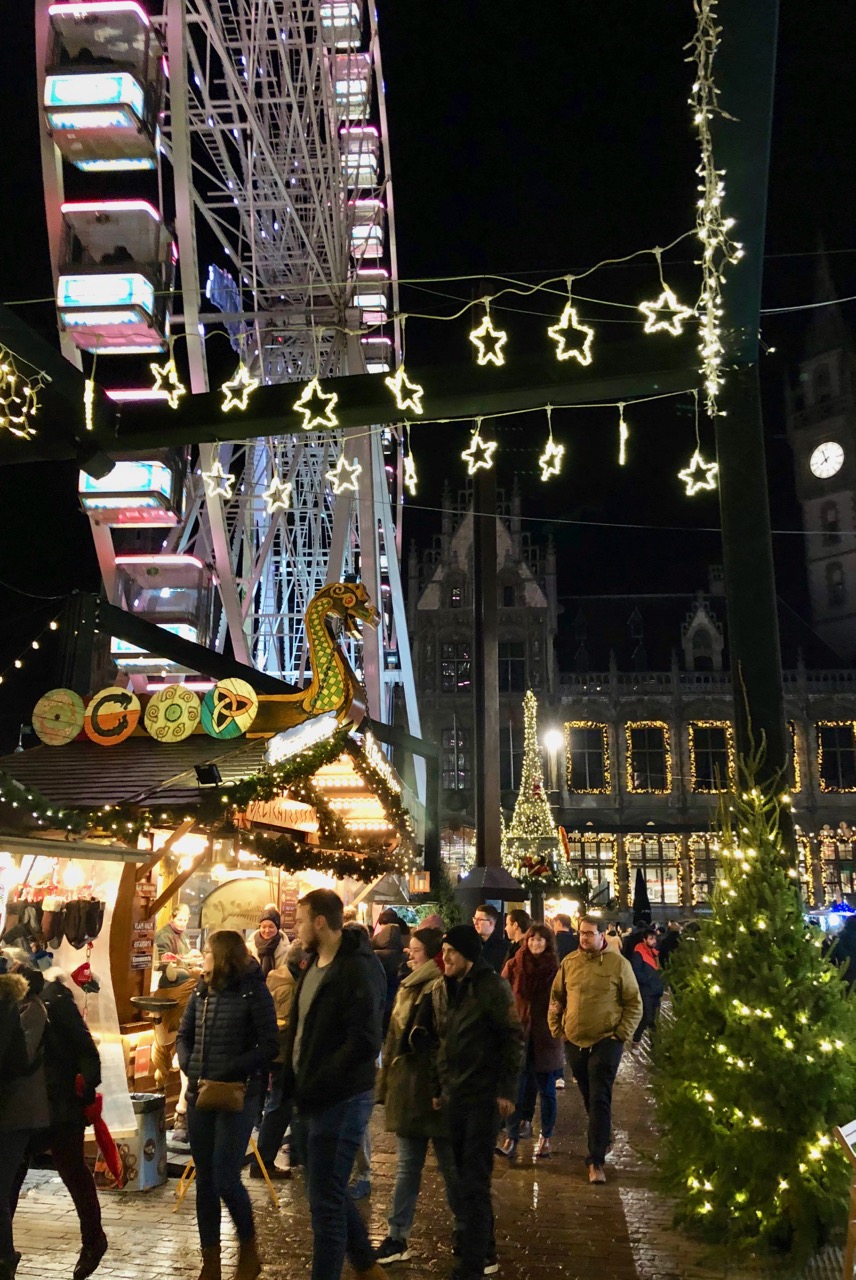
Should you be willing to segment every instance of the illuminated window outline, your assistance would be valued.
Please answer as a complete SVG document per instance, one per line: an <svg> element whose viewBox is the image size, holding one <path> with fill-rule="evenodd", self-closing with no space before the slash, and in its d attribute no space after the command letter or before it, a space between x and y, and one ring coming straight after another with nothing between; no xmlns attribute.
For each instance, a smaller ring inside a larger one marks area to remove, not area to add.
<svg viewBox="0 0 856 1280"><path fill-rule="evenodd" d="M728 721L716 720L697 720L689 723L688 729L690 764L690 790L696 794L720 794L734 788L736 775L736 756L733 725ZM722 780L723 785L718 787L699 785L696 758L696 729L725 729L725 751L727 759L727 778Z"/></svg>
<svg viewBox="0 0 856 1280"><path fill-rule="evenodd" d="M608 727L606 723L587 720L567 721L564 726L566 762L566 778L568 790L576 794L611 794L613 789ZM579 787L574 785L572 755L571 732L575 730L600 730L602 741L602 751L604 786L599 788Z"/></svg>
<svg viewBox="0 0 856 1280"><path fill-rule="evenodd" d="M665 795L671 793L673 781L672 757L669 724L660 720L630 721L625 724L626 769L625 776L627 791L632 794ZM663 737L665 772L665 786L661 788L636 787L633 782L633 756L632 731L644 729L658 729L662 731Z"/></svg>

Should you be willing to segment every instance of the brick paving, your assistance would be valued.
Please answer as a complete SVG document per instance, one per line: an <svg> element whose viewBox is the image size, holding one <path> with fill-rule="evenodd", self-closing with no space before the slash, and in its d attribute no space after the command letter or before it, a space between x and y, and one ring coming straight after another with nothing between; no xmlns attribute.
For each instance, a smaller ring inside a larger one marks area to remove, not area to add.
<svg viewBox="0 0 856 1280"><path fill-rule="evenodd" d="M600 1280L756 1280L765 1270L732 1266L727 1258L705 1257L705 1249L671 1227L672 1207L657 1189L651 1160L656 1147L643 1055L624 1058L616 1086L615 1149L607 1165L608 1184L592 1188L585 1179L582 1105L574 1088L561 1092L553 1158L535 1165L530 1158L532 1143L522 1142L516 1166L498 1162L494 1181L500 1275L517 1280L587 1280L593 1274ZM102 1195L106 1230L112 1247L97 1274L103 1280L196 1280L199 1267L192 1190L175 1212L174 1181L149 1193ZM17 1248L24 1253L17 1280L69 1280L79 1248L74 1209L56 1176L35 1170L27 1183L15 1223ZM265 1280L299 1280L309 1274L310 1236L300 1177L278 1185L279 1209L272 1207L264 1182L249 1182L265 1262ZM449 1217L436 1170L429 1161L411 1243L414 1259L388 1268L389 1276L403 1280L436 1280L450 1273ZM374 1118L373 1192L364 1204L374 1239L383 1239L395 1165L393 1139L383 1132L380 1108ZM838 1280L842 1270L841 1248L830 1247L792 1280ZM224 1217L225 1276L235 1256L231 1226ZM791 1274L781 1264L765 1273L784 1278Z"/></svg>

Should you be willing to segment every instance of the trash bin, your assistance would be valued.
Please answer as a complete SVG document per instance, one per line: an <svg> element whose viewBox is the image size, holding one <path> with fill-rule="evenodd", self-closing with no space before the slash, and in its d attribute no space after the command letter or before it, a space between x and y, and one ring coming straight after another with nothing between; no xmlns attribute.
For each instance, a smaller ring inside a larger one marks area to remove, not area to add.
<svg viewBox="0 0 856 1280"><path fill-rule="evenodd" d="M131 1098L136 1119L136 1133L114 1135L124 1174L124 1191L147 1191L164 1184L167 1179L167 1156L164 1094L132 1093ZM94 1164L95 1185L104 1190L117 1190L115 1182L98 1152Z"/></svg>

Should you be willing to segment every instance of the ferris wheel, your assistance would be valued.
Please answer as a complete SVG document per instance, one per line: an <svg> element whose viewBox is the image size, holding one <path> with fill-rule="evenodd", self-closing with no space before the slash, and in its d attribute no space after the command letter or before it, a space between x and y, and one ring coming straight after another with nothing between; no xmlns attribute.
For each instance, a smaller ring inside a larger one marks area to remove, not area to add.
<svg viewBox="0 0 856 1280"><path fill-rule="evenodd" d="M191 393L210 390L209 363L220 371L230 343L232 367L261 382L299 382L394 369L401 355L397 320L397 271L388 144L376 14L363 0L167 0L161 14L134 0L36 0L45 202L63 351L79 363L108 358L128 382L110 392L117 400L168 395L144 373L154 353L188 371ZM170 629L221 649L228 643L236 658L289 681L301 682L307 659L303 622L306 605L324 584L357 572L384 619L377 632L365 634L357 663L364 675L371 714L388 722L399 683L411 733L420 732L400 580L402 445L395 429L313 432L201 447L193 468L182 450L145 458L120 457L109 477L81 476L81 499L90 516L105 589L112 600ZM119 647L113 659L137 681L162 675L160 660ZM338 492L328 476L343 453L360 481ZM233 476L229 492L205 482L204 474ZM109 183L110 199L93 198L86 183ZM66 200L65 183L88 196Z"/></svg>

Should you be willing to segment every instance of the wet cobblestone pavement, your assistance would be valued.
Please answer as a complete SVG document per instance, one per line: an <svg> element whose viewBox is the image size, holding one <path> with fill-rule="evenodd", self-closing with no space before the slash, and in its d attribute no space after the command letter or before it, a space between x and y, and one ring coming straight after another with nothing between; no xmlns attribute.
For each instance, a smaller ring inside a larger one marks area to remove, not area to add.
<svg viewBox="0 0 856 1280"><path fill-rule="evenodd" d="M740 1280L761 1275L790 1276L784 1265L765 1271L731 1265L727 1259L706 1259L702 1248L671 1227L672 1208L657 1189L650 1160L656 1145L647 1093L644 1055L624 1057L615 1092L615 1149L607 1165L607 1186L590 1187L584 1165L583 1110L575 1088L559 1094L559 1118L550 1161L531 1162L532 1142L521 1142L516 1166L498 1162L494 1183L500 1275L518 1280L683 1280ZM101 1196L110 1250L96 1275L104 1280L196 1280L199 1269L192 1189L176 1210L175 1181L149 1193ZM80 1243L73 1207L61 1183L51 1174L36 1170L28 1181L15 1222L16 1246L24 1254L17 1280L70 1280ZM298 1280L309 1275L310 1234L300 1175L277 1185L279 1208L275 1210L263 1181L249 1182L265 1264L264 1280ZM450 1222L438 1176L429 1159L411 1242L412 1261L388 1267L388 1274L401 1280L433 1280L451 1273ZM384 1237L394 1169L394 1140L382 1130L382 1112L375 1110L372 1196L363 1202L376 1243ZM842 1270L841 1249L832 1247L797 1274L801 1280L838 1280ZM234 1236L224 1215L224 1277L234 1265Z"/></svg>

